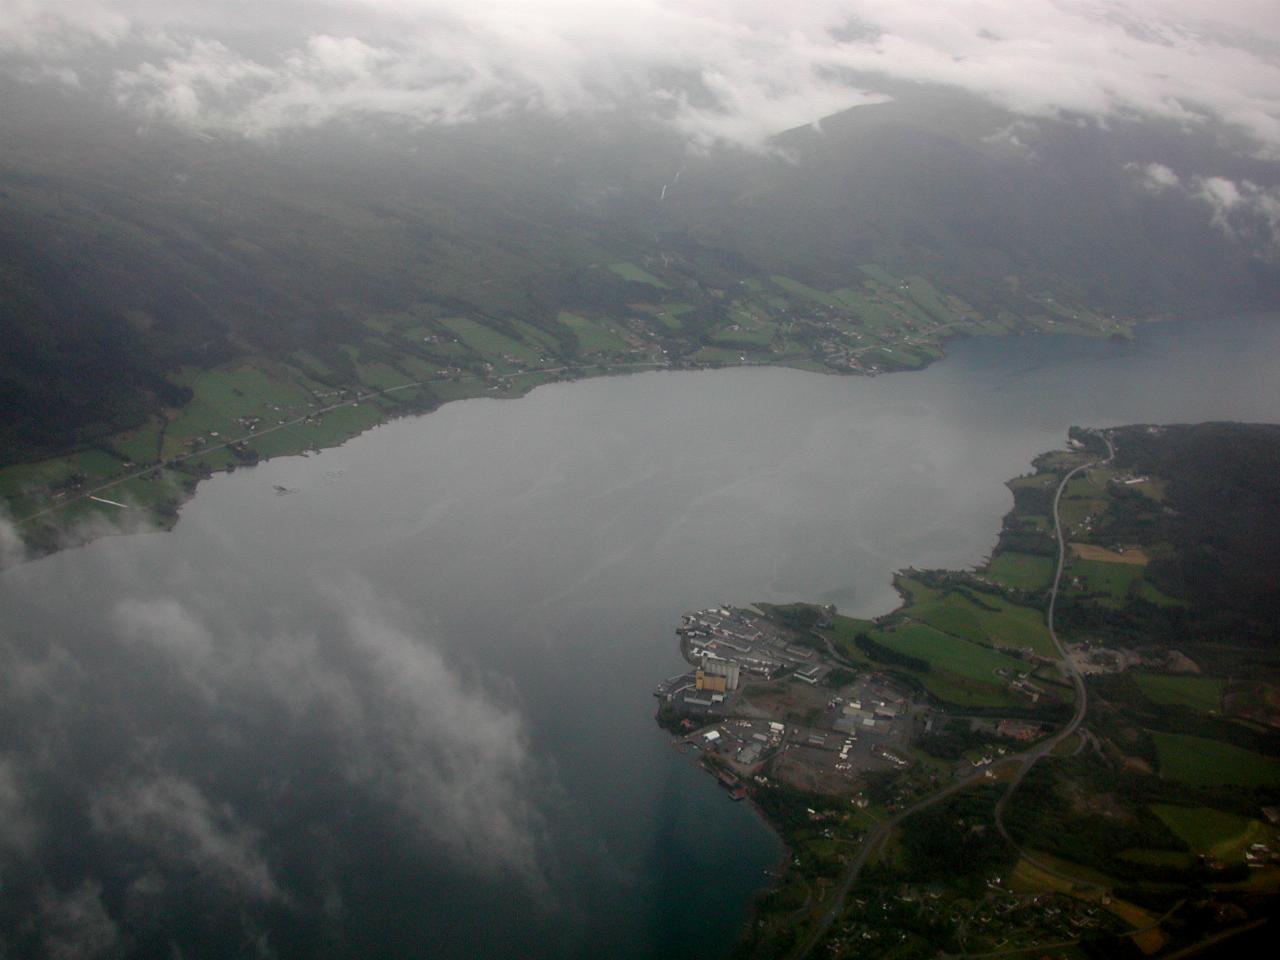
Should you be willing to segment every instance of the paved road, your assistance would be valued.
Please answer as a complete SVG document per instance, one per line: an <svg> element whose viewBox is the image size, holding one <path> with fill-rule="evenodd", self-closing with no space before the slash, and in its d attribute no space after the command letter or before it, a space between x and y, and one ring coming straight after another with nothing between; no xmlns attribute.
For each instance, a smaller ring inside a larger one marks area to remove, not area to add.
<svg viewBox="0 0 1280 960"><path fill-rule="evenodd" d="M1067 540L1062 528L1059 506L1063 491L1074 476L1101 463L1109 463L1114 456L1114 447L1105 432L1102 436L1108 447L1108 457L1099 461L1091 461L1068 472L1057 487L1053 502L1053 516L1055 533L1058 543L1058 562L1049 596L1046 623L1052 641L1071 679L1075 692L1076 710L1071 720L1061 731L1021 755L1021 766L995 807L994 818L996 826L1003 838L1027 859L1038 867L1056 876L1065 876L1053 868L1026 855L1011 837L1004 820L1004 814L1010 799L1039 759L1053 750L1061 741L1074 734L1086 715L1088 703L1086 686L1083 677L1071 659L1056 633L1055 622L1056 603L1065 566Z"/></svg>
<svg viewBox="0 0 1280 960"><path fill-rule="evenodd" d="M1087 691L1081 675L1072 662L1056 633L1054 619L1057 598L1066 558L1066 539L1063 533L1059 509L1061 496L1069 481L1078 473L1113 459L1114 449L1108 436L1103 434L1109 454L1104 460L1091 461L1068 472L1056 490L1053 503L1054 528L1058 543L1058 563L1049 597L1046 621L1051 638L1071 677L1076 696L1076 711L1070 722L1058 733L1027 751L1012 758L1022 764L995 807L995 822L1002 836L1021 853L1004 824L1003 813L1009 799L1035 763L1078 728L1087 710ZM842 911L848 895L867 860L898 824L909 817L980 781L984 776L984 772L956 782L880 823L871 830L849 868L838 895L810 934L791 955L796 960L807 957ZM1042 869L1057 876L1063 876L1051 867L1040 862L1021 854Z"/></svg>
<svg viewBox="0 0 1280 960"><path fill-rule="evenodd" d="M868 834L851 864L837 896L811 933L793 953L792 957L799 959L808 956L842 911L848 895L870 856L883 842L900 822L956 793L981 781L985 776L985 771L956 782L877 824Z"/></svg>

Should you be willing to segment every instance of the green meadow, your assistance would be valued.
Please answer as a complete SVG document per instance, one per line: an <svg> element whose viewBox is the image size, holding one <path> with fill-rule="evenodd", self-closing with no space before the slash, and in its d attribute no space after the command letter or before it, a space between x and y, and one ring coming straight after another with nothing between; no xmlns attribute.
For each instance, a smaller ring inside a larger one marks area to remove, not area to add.
<svg viewBox="0 0 1280 960"><path fill-rule="evenodd" d="M1185 674L1161 674L1136 672L1131 675L1144 695L1152 701L1163 705L1182 706L1205 712L1216 712L1220 709L1222 693L1225 681L1219 678Z"/></svg>
<svg viewBox="0 0 1280 960"><path fill-rule="evenodd" d="M1153 732L1152 736L1156 744L1160 775L1194 786L1212 787L1217 786L1272 787L1280 786L1280 761L1253 752L1224 742L1189 735Z"/></svg>

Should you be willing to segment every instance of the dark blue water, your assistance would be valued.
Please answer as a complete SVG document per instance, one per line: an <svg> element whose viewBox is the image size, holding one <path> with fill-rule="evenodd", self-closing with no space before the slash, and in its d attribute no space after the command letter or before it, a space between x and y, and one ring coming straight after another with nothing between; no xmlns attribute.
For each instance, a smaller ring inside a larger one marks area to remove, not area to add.
<svg viewBox="0 0 1280 960"><path fill-rule="evenodd" d="M0 574L0 956L107 946L123 954L200 956L671 957L717 955L730 944L751 895L782 853L768 829L680 755L652 722L654 682L681 668L672 631L682 610L719 601L818 599L864 615L891 609L894 568L974 564L989 550L1011 498L1002 484L1039 452L1062 444L1068 425L1215 419L1280 420L1280 386L1273 369L1280 333L1274 318L1146 327L1134 345L1045 336L957 342L948 360L920 373L851 380L770 368L657 374L548 386L517 402L469 401L386 426L320 456L279 460L204 484L174 533L112 538Z"/></svg>

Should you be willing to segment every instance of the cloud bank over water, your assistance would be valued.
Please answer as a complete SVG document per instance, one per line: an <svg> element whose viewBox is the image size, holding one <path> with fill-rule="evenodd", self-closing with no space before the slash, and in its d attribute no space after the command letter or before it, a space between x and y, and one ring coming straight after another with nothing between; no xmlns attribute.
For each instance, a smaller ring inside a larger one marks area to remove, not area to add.
<svg viewBox="0 0 1280 960"><path fill-rule="evenodd" d="M158 917L194 892L229 909L320 910L315 884L341 867L327 862L325 850L343 850L318 839L343 822L342 808L381 810L376 822L407 850L421 850L476 878L500 878L540 898L548 891L549 855L539 806L554 785L532 755L517 697L507 684L467 673L449 661L414 619L355 578L316 585L311 622L281 610L281 626L266 630L241 617L236 600L251 588L235 576L220 584L199 567L173 572L175 581L201 576L208 588L191 592L149 582L148 572L124 562L79 596L84 620L102 625L76 642L41 619L41 593L52 588L37 563L8 570L10 598L31 584L30 607L17 603L0 631L0 718L8 735L0 735L0 875L8 897L47 918L50 955L89 956L115 942L115 903ZM282 845L300 822L321 833L299 868L299 852ZM58 853L66 844L97 852L84 860Z"/></svg>
<svg viewBox="0 0 1280 960"><path fill-rule="evenodd" d="M12 73L30 81L101 86L118 105L144 116L202 128L260 135L372 115L423 124L453 124L525 110L577 116L616 111L671 123L695 144L723 142L759 148L772 134L875 99L877 78L933 83L968 90L1027 116L1071 114L1099 119L1153 116L1188 124L1217 121L1239 132L1263 155L1280 156L1280 30L1272 4L1259 0L1222 4L1199 0L960 0L956 2L828 0L794 4L716 0L469 0L264 0L258 3L133 0L11 0L0 8L0 57Z"/></svg>

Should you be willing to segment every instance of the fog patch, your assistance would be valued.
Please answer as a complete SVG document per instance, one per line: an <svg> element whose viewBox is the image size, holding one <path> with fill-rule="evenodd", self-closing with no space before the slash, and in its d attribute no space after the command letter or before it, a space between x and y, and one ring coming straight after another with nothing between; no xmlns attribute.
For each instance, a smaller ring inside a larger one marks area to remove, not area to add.
<svg viewBox="0 0 1280 960"><path fill-rule="evenodd" d="M269 867L257 848L258 838L254 831L242 825L230 805L212 801L194 784L179 777L162 774L150 779L138 779L108 787L92 800L91 815L95 828L101 832L119 835L142 847L165 864L190 867L206 885L221 887L237 896L263 900L276 900L281 894Z"/></svg>
<svg viewBox="0 0 1280 960"><path fill-rule="evenodd" d="M86 880L67 893L58 893L50 889L43 890L37 901L37 915L32 918L40 931L44 954L51 960L88 960L114 954L118 938L118 930L102 901L102 888L98 883Z"/></svg>
<svg viewBox="0 0 1280 960"><path fill-rule="evenodd" d="M324 631L282 630L265 637L242 630L227 618L169 597L129 597L116 602L109 615L119 642L136 655L170 665L162 674L187 687L209 713L207 723L225 723L238 736L256 736L243 730L237 716L247 714L275 727L274 739L285 745L295 736L332 751L332 764L353 787L395 808L398 821L473 868L517 874L542 887L541 840L544 825L536 811L540 774L531 752L513 686L496 680L466 679L408 617L359 580L325 588L324 606L332 610L331 629ZM140 793L154 812L190 814L175 821L191 825L206 808L171 782L160 789ZM125 804L113 803L99 811L117 821ZM192 831L189 840L200 840L205 831Z"/></svg>
<svg viewBox="0 0 1280 960"><path fill-rule="evenodd" d="M1280 186L1261 185L1248 179L1236 179L1215 175L1205 176L1201 175L1183 176L1162 163L1130 164L1126 168L1138 173L1145 188L1156 193L1174 192L1207 207L1212 225L1227 238L1250 249L1262 260L1280 260Z"/></svg>
<svg viewBox="0 0 1280 960"><path fill-rule="evenodd" d="M40 836L41 825L29 802L31 788L19 761L10 756L0 755L0 863L6 855L29 855L35 850Z"/></svg>

